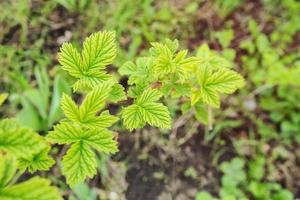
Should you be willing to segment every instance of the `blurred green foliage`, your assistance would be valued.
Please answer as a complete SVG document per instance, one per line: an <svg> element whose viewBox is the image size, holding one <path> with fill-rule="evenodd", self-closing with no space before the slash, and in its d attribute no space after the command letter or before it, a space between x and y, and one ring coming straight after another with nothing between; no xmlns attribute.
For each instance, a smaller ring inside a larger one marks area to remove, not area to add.
<svg viewBox="0 0 300 200"><path fill-rule="evenodd" d="M256 1L234 0L216 0L212 1L196 0L173 1L161 0L100 0L44 0L8 0L0 2L0 93L9 93L9 98L4 104L0 111L3 116L16 116L22 124L44 133L63 116L58 107L61 94L70 92L69 83L74 80L54 68L57 63L55 53L63 41L79 41L73 45L78 47L82 40L90 33L104 29L116 31L120 45L118 49L119 55L111 70L113 74L126 61L135 59L138 54L143 56L150 42L161 41L167 38L178 38L183 45L193 51L202 44L207 43L219 57L229 59L246 78L246 87L233 98L222 99L225 109L221 112L209 108L198 101L192 109L188 104L172 101L167 102L174 117L181 113L194 113L193 117L187 119L186 132L193 130L193 135L200 132L191 125L198 127L198 121L208 125L213 118L213 128L201 127L205 130L204 143L218 147L214 155L215 167L221 174L219 191L205 190L199 186L196 200L232 199L283 200L293 199L293 195L287 189L283 179L274 178L281 171L275 163L279 160L287 160L291 154L296 154L300 138L299 96L300 53L299 42L300 22L300 2L296 0L266 0ZM97 199L98 193L90 185L77 185L69 199ZM200 174L194 166L190 166L181 173L195 182ZM229 160L220 162L220 156L227 152L229 147L235 154ZM106 162L101 162L99 171L107 173ZM270 145L270 152L262 151L264 145ZM56 180L63 190L67 190L65 185ZM163 144L171 144L167 139ZM116 72L116 78L122 78ZM179 139L185 141L185 137Z"/></svg>

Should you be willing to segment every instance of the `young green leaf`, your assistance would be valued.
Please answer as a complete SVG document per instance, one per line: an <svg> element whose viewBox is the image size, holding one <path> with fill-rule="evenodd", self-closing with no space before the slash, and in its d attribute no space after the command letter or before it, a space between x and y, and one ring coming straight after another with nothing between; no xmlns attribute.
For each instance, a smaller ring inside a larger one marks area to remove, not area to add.
<svg viewBox="0 0 300 200"><path fill-rule="evenodd" d="M47 145L43 138L36 133L31 130L27 128L19 127L15 120L7 119L0 121L0 152L4 152L9 153L17 157L25 156L39 151L47 146Z"/></svg>
<svg viewBox="0 0 300 200"><path fill-rule="evenodd" d="M122 110L122 114L123 122L126 128L127 128L131 131L134 129L139 128L143 128L141 127L145 126L145 122L143 118L142 114L140 110L141 109L138 105L134 104L127 107Z"/></svg>
<svg viewBox="0 0 300 200"><path fill-rule="evenodd" d="M72 76L78 78L83 74L83 71L81 57L80 53L74 48L72 44L68 43L66 43L60 48L60 52L58 55L58 59L61 65L62 65L62 69L66 71Z"/></svg>
<svg viewBox="0 0 300 200"><path fill-rule="evenodd" d="M137 98L134 104L123 109L122 114L123 121L125 126L130 130L144 126L148 122L150 125L162 128L171 128L171 121L170 114L166 106L160 103L155 102L161 97L161 93L156 89L147 89Z"/></svg>
<svg viewBox="0 0 300 200"><path fill-rule="evenodd" d="M0 190L6 186L11 180L15 175L17 169L17 165L16 160L14 157L0 154Z"/></svg>
<svg viewBox="0 0 300 200"><path fill-rule="evenodd" d="M3 200L18 200L22 199L39 200L63 200L63 199L56 188L52 186L50 186L50 181L39 177L35 177L27 181L3 188L0 189L0 199Z"/></svg>
<svg viewBox="0 0 300 200"><path fill-rule="evenodd" d="M112 116L106 111L104 115L97 116L97 113L103 108L105 104L105 100L111 98L111 91L113 88L113 82L107 81L95 87L92 91L87 94L79 108L72 99L68 95L64 95L61 101L62 108L66 117L74 123L78 123L82 126L93 128L102 128L107 127L107 124L111 124L117 121L117 117Z"/></svg>
<svg viewBox="0 0 300 200"><path fill-rule="evenodd" d="M212 51L207 44L203 44L198 48L197 53L196 55L200 62L199 61L200 66L207 67L214 69L232 68L233 66L230 62L221 56L216 52Z"/></svg>
<svg viewBox="0 0 300 200"><path fill-rule="evenodd" d="M103 72L99 71L98 73L94 73L93 75L89 76L84 76L82 77L73 84L73 88L74 92L80 91L81 92L87 92L91 91L94 87L96 87L100 84L106 81L107 81L112 78L112 76Z"/></svg>
<svg viewBox="0 0 300 200"><path fill-rule="evenodd" d="M141 82L139 82L134 86L130 87L128 91L128 96L134 98L136 98L142 94L149 86L147 82L139 81Z"/></svg>
<svg viewBox="0 0 300 200"><path fill-rule="evenodd" d="M116 103L119 101L125 100L127 98L125 93L124 91L124 87L120 84L115 84L112 88L109 94L109 95L108 99L113 102Z"/></svg>
<svg viewBox="0 0 300 200"><path fill-rule="evenodd" d="M72 187L77 183L83 182L87 177L92 178L96 173L96 161L95 154L89 145L84 142L78 142L74 144L73 144L69 150L68 150L66 155L64 156L62 161L63 167L63 174L65 175L67 179L67 183Z"/></svg>
<svg viewBox="0 0 300 200"><path fill-rule="evenodd" d="M216 91L220 93L229 94L233 93L233 92L239 88L243 87L245 83L244 80L241 75L240 76L237 72L230 70L220 70L212 74L212 76L208 77L205 82L205 87L213 88ZM202 80L198 80L201 82L202 82Z"/></svg>
<svg viewBox="0 0 300 200"><path fill-rule="evenodd" d="M48 141L52 143L65 144L70 144L82 142L86 144L90 145L99 151L106 153L114 153L118 151L117 147L117 143L114 139L114 137L112 133L106 129L86 129L67 122L64 122L54 127L54 131L50 131L48 135L47 136Z"/></svg>
<svg viewBox="0 0 300 200"><path fill-rule="evenodd" d="M141 82L149 83L154 81L157 79L156 75L154 71L154 59L151 57L140 57L136 59L136 64L130 61L127 62L120 67L119 72L122 75L129 75L129 79L128 82L130 85L135 84L137 84Z"/></svg>
<svg viewBox="0 0 300 200"><path fill-rule="evenodd" d="M75 102L73 101L71 97L65 94L63 94L61 101L61 107L64 113L67 118L73 121L78 121L80 120L80 116L79 109Z"/></svg>
<svg viewBox="0 0 300 200"><path fill-rule="evenodd" d="M183 82L187 80L189 76L189 70L199 63L199 59L196 57L192 57L186 58L188 52L187 50L183 50L176 53L177 47L178 47L178 43L177 41L177 45L173 44L170 40L167 40L165 44L157 43L152 43L152 47L153 46L150 50L154 56L155 59L154 64L155 73L158 74L159 78L163 80L164 79L168 78L169 75L174 76L179 80L177 81Z"/></svg>
<svg viewBox="0 0 300 200"><path fill-rule="evenodd" d="M150 102L158 101L162 96L161 92L159 90L155 89L149 89L145 90L139 97L138 96L136 101L138 105L139 103L140 105L145 103Z"/></svg>
<svg viewBox="0 0 300 200"><path fill-rule="evenodd" d="M90 36L84 41L82 53L81 54L70 44L64 44L60 50L60 52L58 55L58 59L64 70L65 70L72 76L79 79L73 86L74 91L89 91L102 82L108 80L111 76L107 74L104 70L106 66L112 63L116 56L115 32L108 32L104 31L95 33Z"/></svg>
<svg viewBox="0 0 300 200"><path fill-rule="evenodd" d="M81 122L83 122L94 118L96 114L99 110L103 109L105 101L108 97L109 97L112 85L112 83L108 82L106 82L96 87L94 90L89 93L88 93L80 107L79 112L80 110L80 116Z"/></svg>
<svg viewBox="0 0 300 200"><path fill-rule="evenodd" d="M85 72L89 72L90 74L95 70L101 70L105 68L105 66L106 66L112 63L116 56L116 55L115 32L109 32L103 31L105 32L101 32L95 33L90 36L84 41L82 55L82 60L83 68Z"/></svg>
<svg viewBox="0 0 300 200"><path fill-rule="evenodd" d="M194 89L192 93L191 100L193 106L196 103L200 100L207 104L217 108L220 106L220 94L224 93L225 94L230 94L239 88L243 87L245 83L241 75L231 70L225 69L218 69L215 71L209 68L210 67L201 66L197 68L197 81L201 89Z"/></svg>
<svg viewBox="0 0 300 200"><path fill-rule="evenodd" d="M81 140L83 136L81 135L85 133L79 125L72 123L63 121L56 125L55 124L54 129L53 131L49 131L48 135L46 137L47 140L52 143L63 144L69 144L77 142Z"/></svg>
<svg viewBox="0 0 300 200"><path fill-rule="evenodd" d="M49 170L49 168L56 162L48 155L50 148L50 146L44 149L39 152L35 153L31 155L28 155L24 157L20 157L18 160L18 166L21 171L25 171L27 168L29 172L32 173L36 172L38 170Z"/></svg>
<svg viewBox="0 0 300 200"><path fill-rule="evenodd" d="M100 128L107 128L111 126L113 126L111 125L118 121L118 117L116 117L112 115L110 115L109 111L105 110L107 111L104 111L97 117L95 121L94 120L95 126L96 126Z"/></svg>
<svg viewBox="0 0 300 200"><path fill-rule="evenodd" d="M160 103L152 102L149 102L141 104L142 110L141 108L142 117L143 115L143 120L153 126L156 126L162 128L171 128L171 121L170 114L167 107Z"/></svg>
<svg viewBox="0 0 300 200"><path fill-rule="evenodd" d="M71 146L67 153L63 158L63 172L67 179L68 184L72 187L77 183L81 182L87 178L87 177L92 178L96 173L96 161L95 154L93 149L105 153L115 153L118 151L117 144L112 133L104 128L95 128L83 126L70 122L65 121L55 126L53 131L50 131L46 138L52 143L65 144L71 144ZM109 125L114 121L106 111L98 117L104 120L100 122L105 127ZM103 117L107 117L106 119Z"/></svg>
<svg viewBox="0 0 300 200"><path fill-rule="evenodd" d="M206 125L208 124L208 110L207 105L204 104L200 102L199 102L194 105L195 115L196 119L200 122Z"/></svg>
<svg viewBox="0 0 300 200"><path fill-rule="evenodd" d="M106 129L101 129L103 130L90 130L88 135L89 136L85 138L84 141L98 151L103 153L112 154L118 152L117 142L114 138L114 136L112 132Z"/></svg>

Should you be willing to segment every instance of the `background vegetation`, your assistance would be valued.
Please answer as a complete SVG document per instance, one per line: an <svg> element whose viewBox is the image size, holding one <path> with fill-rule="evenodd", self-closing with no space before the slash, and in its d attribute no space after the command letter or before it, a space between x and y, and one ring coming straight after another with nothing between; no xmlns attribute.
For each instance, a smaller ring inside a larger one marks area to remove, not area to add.
<svg viewBox="0 0 300 200"><path fill-rule="evenodd" d="M112 128L120 133L118 137L120 152L112 157L97 153L98 176L84 184L76 185L73 191L66 185L57 163L50 172L37 174L51 179L54 184L59 187L66 199L77 200L116 199L141 200L166 200L170 199L183 200L187 199L206 200L220 199L225 200L244 199L267 200L286 200L300 198L300 92L300 2L296 0L107 0L3 0L0 4L0 93L9 92L9 98L0 109L0 117L16 117L20 123L44 135L63 115L58 105L63 92L70 94L72 79L58 67L57 52L62 43L70 41L79 48L83 40L91 33L101 30L115 30L119 42L118 55L115 63L109 68L126 88L127 80L116 72L127 61L133 59L149 48L150 42L162 41L166 38L178 39L181 47L186 48L195 53L201 45L207 43L210 49L234 64L234 69L241 73L246 80L246 86L230 97L222 99L222 106L220 110L191 109L185 104L170 101L166 102L173 116L173 125L170 131L148 128L130 133L117 124ZM56 147L50 154L58 158L67 150ZM110 105L109 110L114 113L119 109L117 105ZM19 179L32 176L29 172Z"/></svg>

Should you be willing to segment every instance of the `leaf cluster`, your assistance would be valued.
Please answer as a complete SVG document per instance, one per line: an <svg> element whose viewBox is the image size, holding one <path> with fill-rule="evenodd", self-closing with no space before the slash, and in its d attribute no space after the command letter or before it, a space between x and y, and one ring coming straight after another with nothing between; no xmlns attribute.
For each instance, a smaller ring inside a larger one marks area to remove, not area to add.
<svg viewBox="0 0 300 200"><path fill-rule="evenodd" d="M58 59L64 70L77 79L73 86L74 92L80 92L84 94L84 99L79 107L68 94L63 95L61 102L61 107L67 119L61 120L47 136L47 140L52 143L71 145L62 160L62 168L68 184L73 187L74 185L83 181L87 178L91 178L97 173L96 152L111 154L118 152L117 142L113 132L107 129L119 119L109 114L109 110L104 110L107 102L117 102L126 98L123 87L114 80L112 76L105 71L105 68L114 61L116 55L115 32L97 32L88 37L83 44L83 49L81 53L70 43L64 43L58 55Z"/></svg>
<svg viewBox="0 0 300 200"><path fill-rule="evenodd" d="M127 95L135 99L135 102L148 91L154 89L160 92L166 98L173 98L187 102L189 107L195 109L196 118L202 122L207 124L207 111L205 107L211 106L219 109L221 100L220 94L231 94L239 88L243 87L245 83L241 75L231 69L231 63L216 53L209 49L208 45L205 44L199 47L196 56L188 56L188 50L178 50L178 40L173 41L168 39L163 43L152 43L147 57L141 57L137 58L135 63L131 61L127 62L119 68L119 74L128 76L128 82L130 87ZM141 115L138 110L142 108L135 105L124 109L129 109L123 117L126 126L131 129L143 126L146 116ZM128 119L128 116L133 117Z"/></svg>
<svg viewBox="0 0 300 200"><path fill-rule="evenodd" d="M29 129L19 126L15 120L11 119L5 119L0 121L0 199L7 200L27 199L48 200L60 200L62 199L57 189L50 185L50 181L46 179L37 176L24 182L13 185L13 179L16 175L18 169L21 174L27 169L32 173L38 170L48 170L54 164L54 160L48 155L50 148L49 144L44 140L45 139Z"/></svg>

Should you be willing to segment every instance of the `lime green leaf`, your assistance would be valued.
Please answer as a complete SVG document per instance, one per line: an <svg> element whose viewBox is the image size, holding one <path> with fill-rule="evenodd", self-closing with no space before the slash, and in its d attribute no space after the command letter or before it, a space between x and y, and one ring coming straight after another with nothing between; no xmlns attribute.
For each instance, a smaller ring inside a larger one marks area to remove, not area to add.
<svg viewBox="0 0 300 200"><path fill-rule="evenodd" d="M84 41L82 54L79 53L71 44L67 43L63 45L58 56L59 61L62 66L64 70L68 71L73 77L79 78L82 76L92 76L94 72L104 69L106 65L108 65L112 63L116 56L115 32L109 32L103 31L105 32L99 32L95 33L90 36Z"/></svg>
<svg viewBox="0 0 300 200"><path fill-rule="evenodd" d="M97 130L93 129L95 130L90 130L88 136L85 137L84 140L86 143L90 145L97 150L104 153L113 153L111 154L118 152L117 141L115 141L112 132L108 131L107 129Z"/></svg>
<svg viewBox="0 0 300 200"><path fill-rule="evenodd" d="M130 61L125 63L125 64L120 67L119 72L122 75L129 75L128 83L131 85L134 83L137 84L140 82L144 82L149 83L155 80L156 78L156 76L154 72L154 59L151 57L140 57L136 59L136 64Z"/></svg>
<svg viewBox="0 0 300 200"><path fill-rule="evenodd" d="M96 113L101 109L105 106L104 105L105 99L107 99L109 95L112 88L112 83L110 82L105 82L98 86L89 93L87 95L80 107L80 115L81 121L85 121L95 117Z"/></svg>
<svg viewBox="0 0 300 200"><path fill-rule="evenodd" d="M140 104L142 104L147 102L151 102L158 101L162 96L161 92L159 90L155 89L148 88L148 89L143 92L137 99L137 103Z"/></svg>
<svg viewBox="0 0 300 200"><path fill-rule="evenodd" d="M47 136L46 137L47 140L52 143L63 144L68 144L80 141L81 140L83 131L80 126L77 125L72 123L66 122L62 122L59 124L54 126L54 130L49 132Z"/></svg>
<svg viewBox="0 0 300 200"><path fill-rule="evenodd" d="M216 91L217 92L226 94L230 94L232 93L239 88L243 87L245 83L244 80L241 75L231 70L220 70L212 74L212 76L208 77L205 82L205 88L210 88Z"/></svg>
<svg viewBox="0 0 300 200"><path fill-rule="evenodd" d="M177 63L183 60L184 60L184 59L187 55L188 51L186 50L182 50L178 52L174 59L175 62Z"/></svg>
<svg viewBox="0 0 300 200"><path fill-rule="evenodd" d="M131 61L129 61L125 63L119 68L118 72L119 70L120 75L131 75L135 74L138 69L138 67Z"/></svg>
<svg viewBox="0 0 300 200"><path fill-rule="evenodd" d="M114 138L113 133L104 128L99 127L95 128L84 126L70 122L65 121L55 126L53 131L50 131L46 138L52 143L65 144L71 144L71 147L67 153L63 158L63 174L66 176L68 184L69 184L73 187L77 183L81 182L87 177L91 178L95 175L96 171L96 162L95 153L93 152L93 148L98 151L105 153L114 153L118 151L117 142ZM102 127L108 126L116 120L114 117L109 115L108 111L105 111L98 117L99 121L99 125L101 122Z"/></svg>
<svg viewBox="0 0 300 200"><path fill-rule="evenodd" d="M218 53L211 50L207 44L204 44L200 46L197 51L197 57L199 60L199 64L204 67L208 67L212 69L232 68L233 65L226 59L219 55L218 54Z"/></svg>
<svg viewBox="0 0 300 200"><path fill-rule="evenodd" d="M79 108L72 99L68 95L64 95L61 102L62 108L65 114L72 122L77 123L83 126L94 128L99 128L108 127L105 125L114 123L118 119L107 115L97 116L97 113L103 108L105 104L105 100L109 98L111 94L111 91L113 87L113 83L111 81L107 81L102 83L96 87L90 92L86 96Z"/></svg>
<svg viewBox="0 0 300 200"><path fill-rule="evenodd" d="M152 89L148 88L141 95L136 98L135 104L129 106L123 109L122 113L122 117L124 121L124 125L130 130L143 127L147 123L151 125L162 128L170 128L171 124L171 120L169 111L168 111L167 107L160 103L155 102L163 95L156 89Z"/></svg>
<svg viewBox="0 0 300 200"><path fill-rule="evenodd" d="M0 189L0 199L3 200L28 200L63 200L63 199L56 188L52 186L50 186L50 181L39 177L36 177L29 180L15 185Z"/></svg>
<svg viewBox="0 0 300 200"><path fill-rule="evenodd" d="M104 82L109 80L111 77L111 75L107 74L104 72L99 71L99 72L92 74L94 75L88 76L84 76L82 77L73 84L73 91L76 92L87 92L91 91L94 87L96 87L100 84Z"/></svg>
<svg viewBox="0 0 300 200"><path fill-rule="evenodd" d="M208 124L208 110L207 105L201 104L203 103L198 102L194 107L195 111L195 116L198 121L206 125Z"/></svg>
<svg viewBox="0 0 300 200"><path fill-rule="evenodd" d="M110 92L108 99L113 102L115 103L119 101L125 100L126 98L125 91L124 93L124 88L123 86L119 84L115 84L112 88L112 90Z"/></svg>
<svg viewBox="0 0 300 200"><path fill-rule="evenodd" d="M51 142L51 143L66 144L70 144L74 143L83 142L92 146L98 150L103 152L106 153L114 153L118 151L117 147L117 143L114 139L113 134L106 129L99 129L101 128L93 129L85 129L78 127L78 126L71 123L64 122L54 127L54 131L50 131L48 135L47 136L47 140Z"/></svg>
<svg viewBox="0 0 300 200"><path fill-rule="evenodd" d="M173 43L169 40L167 40L164 44L158 43L152 43L152 49L150 49L155 58L155 63L154 67L155 69L155 73L158 74L159 78L163 80L164 79L166 79L166 76L170 76L175 77L179 80L177 81L183 82L187 80L189 76L189 75L188 71L194 68L194 66L200 62L198 58L194 57L186 58L188 52L187 50L183 50L176 53L177 47L178 47L178 42L176 42L177 44Z"/></svg>
<svg viewBox="0 0 300 200"><path fill-rule="evenodd" d="M292 194L289 190L285 189L282 189L278 191L273 195L272 194L272 199L275 200L293 200L294 198L293 192Z"/></svg>
<svg viewBox="0 0 300 200"><path fill-rule="evenodd" d="M61 106L64 113L67 118L73 121L78 121L80 118L79 113L79 109L75 102L73 101L71 97L65 94L63 94L61 101Z"/></svg>
<svg viewBox="0 0 300 200"><path fill-rule="evenodd" d="M165 48L169 49L172 54L174 54L177 50L179 46L179 44L178 40L175 39L175 40L166 39L164 43L164 44L156 42L151 43L151 44L153 48L150 49L151 54L153 54L155 56L159 55L162 51L164 51Z"/></svg>
<svg viewBox="0 0 300 200"><path fill-rule="evenodd" d="M82 66L81 61L81 57L79 52L69 43L65 43L60 49L60 51L58 55L58 59L61 65L62 65L62 69L63 69L69 73L71 75L77 78L81 76L82 75L82 71L81 66Z"/></svg>
<svg viewBox="0 0 300 200"><path fill-rule="evenodd" d="M0 154L0 190L8 184L14 176L17 169L16 159L13 157L5 155Z"/></svg>
<svg viewBox="0 0 300 200"><path fill-rule="evenodd" d="M93 34L86 39L83 45L82 58L83 67L85 71L93 72L95 68L96 69L98 70L100 69L104 69L105 66L111 64L115 58L116 56L115 32L109 31L111 32L107 32L106 31L102 32L98 32Z"/></svg>
<svg viewBox="0 0 300 200"><path fill-rule="evenodd" d="M116 117L112 115L110 115L109 111L103 111L100 115L100 116L96 118L95 122L95 126L99 128L107 128L111 126L117 121L118 121L118 117Z"/></svg>
<svg viewBox="0 0 300 200"><path fill-rule="evenodd" d="M18 160L18 166L21 171L25 171L27 168L30 173L33 173L38 170L49 170L49 168L56 162L48 155L50 148L50 146L47 147L39 152L28 155L24 157L20 157Z"/></svg>
<svg viewBox="0 0 300 200"><path fill-rule="evenodd" d="M219 95L214 88L210 87L202 87L200 91L200 96L202 101L207 104L217 108L221 107L220 106L220 97Z"/></svg>
<svg viewBox="0 0 300 200"><path fill-rule="evenodd" d="M169 112L167 108L167 107L160 103L149 102L141 105L141 111L144 121L145 121L151 125L154 126L162 128L171 128L171 120Z"/></svg>
<svg viewBox="0 0 300 200"><path fill-rule="evenodd" d="M175 67L175 62L173 62L173 55L171 51L167 46L163 45L156 45L155 47L158 53L158 55L156 59L155 66L157 72L159 72L164 73L161 75L171 73L175 70L176 66Z"/></svg>
<svg viewBox="0 0 300 200"><path fill-rule="evenodd" d="M143 127L145 124L144 120L143 119L142 113L140 112L140 108L138 105L134 104L127 107L122 110L122 116L125 127L129 129L131 131L134 129Z"/></svg>
<svg viewBox="0 0 300 200"><path fill-rule="evenodd" d="M110 126L118 120L118 118L107 113L103 114L104 112L108 112L109 111L104 111L101 115L93 118L91 118L88 120L86 120L80 124L84 127L87 128L95 129L93 128L105 128L110 127L107 125L111 125Z"/></svg>
<svg viewBox="0 0 300 200"><path fill-rule="evenodd" d="M139 82L134 86L130 87L128 91L128 96L134 98L136 98L142 94L149 86L147 83L148 82Z"/></svg>
<svg viewBox="0 0 300 200"><path fill-rule="evenodd" d="M197 79L200 89L193 89L191 97L192 105L196 103L201 99L205 103L214 107L218 108L220 105L220 94L224 93L225 94L230 94L234 92L239 88L243 87L245 83L241 75L240 75L234 71L227 69L217 69L213 70L207 66L201 66L197 68Z"/></svg>
<svg viewBox="0 0 300 200"><path fill-rule="evenodd" d="M47 145L43 138L36 133L31 130L27 128L23 128L19 127L15 120L7 119L0 121L0 152L2 151L7 153L11 153L13 155L17 157L24 156L31 154L38 151L42 149Z"/></svg>
<svg viewBox="0 0 300 200"><path fill-rule="evenodd" d="M197 53L197 57L198 57L204 60L205 59L209 59L212 55L211 56L212 52L210 50L209 46L207 46L209 45L205 43L203 44L198 48Z"/></svg>
<svg viewBox="0 0 300 200"><path fill-rule="evenodd" d="M173 52L171 53L175 53L179 47L179 41L176 39L172 40L167 38L165 41L165 45Z"/></svg>
<svg viewBox="0 0 300 200"><path fill-rule="evenodd" d="M198 89L198 92L197 90L193 90L191 96L191 105L195 105L201 98L201 93Z"/></svg>
<svg viewBox="0 0 300 200"><path fill-rule="evenodd" d="M73 144L66 154L63 158L62 162L63 166L63 173L66 177L67 179L67 183L72 187L77 183L83 182L84 181L86 177L92 178L96 173L96 161L95 154L92 150L90 146L84 142L78 142L74 144Z"/></svg>
<svg viewBox="0 0 300 200"><path fill-rule="evenodd" d="M173 86L176 92L179 96L190 96L191 92L191 86L188 84L179 84L175 83L174 85L173 83Z"/></svg>
<svg viewBox="0 0 300 200"><path fill-rule="evenodd" d="M82 91L84 92L89 91L102 82L107 80L112 77L102 70L104 70L106 66L112 63L116 56L115 32L108 32L104 31L95 33L90 36L84 41L83 48L81 55L79 53L71 44L64 44L60 51L59 55L59 59L60 63L63 67L62 68L67 71L71 75L79 79L73 86L73 91Z"/></svg>

